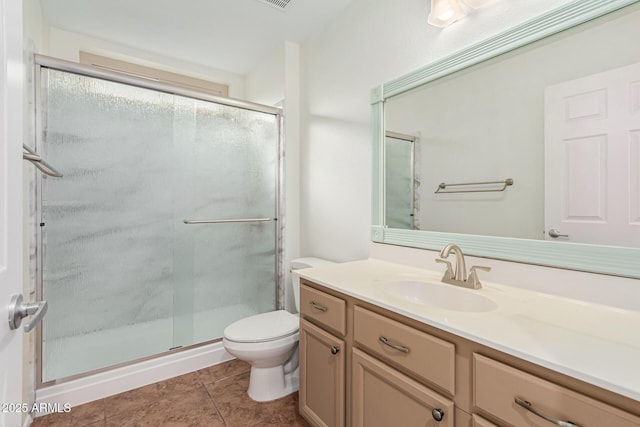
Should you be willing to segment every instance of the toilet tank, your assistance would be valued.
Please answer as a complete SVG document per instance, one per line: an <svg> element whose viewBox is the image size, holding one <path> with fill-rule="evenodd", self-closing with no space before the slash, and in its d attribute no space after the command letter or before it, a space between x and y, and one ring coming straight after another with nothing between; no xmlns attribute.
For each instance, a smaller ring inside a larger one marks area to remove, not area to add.
<svg viewBox="0 0 640 427"><path fill-rule="evenodd" d="M293 259L290 264L291 271L307 268L312 268L321 266L326 265L335 264L334 262L318 258L312 257L305 257L303 258ZM292 288L294 297L296 312L300 312L300 278L296 275L292 275Z"/></svg>

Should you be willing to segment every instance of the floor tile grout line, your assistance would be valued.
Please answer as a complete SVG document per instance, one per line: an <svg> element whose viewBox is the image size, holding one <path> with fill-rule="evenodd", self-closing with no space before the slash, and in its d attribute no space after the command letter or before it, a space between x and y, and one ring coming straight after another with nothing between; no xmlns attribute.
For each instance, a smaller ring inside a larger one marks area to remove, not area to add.
<svg viewBox="0 0 640 427"><path fill-rule="evenodd" d="M217 403L216 403L215 399L214 399L210 396L212 402L224 426L227 426L227 422L224 416L220 410ZM208 391L207 389L207 393L209 393Z"/></svg>
<svg viewBox="0 0 640 427"><path fill-rule="evenodd" d="M228 426L226 420L220 410L214 398L206 385L207 384L201 384L204 389L206 392L209 398L213 404L218 414L224 425L224 426Z"/></svg>

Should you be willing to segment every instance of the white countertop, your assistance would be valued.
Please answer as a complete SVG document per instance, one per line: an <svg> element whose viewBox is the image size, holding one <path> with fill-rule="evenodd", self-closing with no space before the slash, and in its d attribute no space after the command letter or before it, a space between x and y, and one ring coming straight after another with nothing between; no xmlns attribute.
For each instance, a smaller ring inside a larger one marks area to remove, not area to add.
<svg viewBox="0 0 640 427"><path fill-rule="evenodd" d="M539 365L634 399L640 401L640 312L601 305L521 289L493 283L487 280L492 273L479 272L483 287L478 290L456 289L484 296L497 304L497 308L483 312L452 311L417 303L393 294L388 283L399 280L415 280L439 283L443 272L420 269L373 259L294 271L300 276L331 289L363 300L397 313Z"/></svg>

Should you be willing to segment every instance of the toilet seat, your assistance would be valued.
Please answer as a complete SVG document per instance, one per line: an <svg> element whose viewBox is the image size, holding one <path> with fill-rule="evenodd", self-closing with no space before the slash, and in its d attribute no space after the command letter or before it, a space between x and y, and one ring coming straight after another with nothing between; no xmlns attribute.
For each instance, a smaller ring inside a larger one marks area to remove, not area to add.
<svg viewBox="0 0 640 427"><path fill-rule="evenodd" d="M237 321L226 327L224 331L224 338L229 341L240 343L256 343L272 341L284 338L298 333L299 327L299 318L285 310L277 310L248 317Z"/></svg>

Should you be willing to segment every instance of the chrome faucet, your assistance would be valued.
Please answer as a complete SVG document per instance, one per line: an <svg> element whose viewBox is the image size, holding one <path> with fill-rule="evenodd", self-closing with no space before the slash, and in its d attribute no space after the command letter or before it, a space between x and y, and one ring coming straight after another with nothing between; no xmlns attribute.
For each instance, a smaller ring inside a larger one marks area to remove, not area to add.
<svg viewBox="0 0 640 427"><path fill-rule="evenodd" d="M466 271L466 265L463 253L459 246L453 244L449 244L444 247L440 253L440 257L435 260L438 263L442 263L446 264L447 268L442 278L442 282L473 289L479 289L482 287L477 274L477 270L490 271L491 267L477 266L471 267L468 277ZM456 265L454 270L450 261L446 260L452 251L455 253Z"/></svg>

